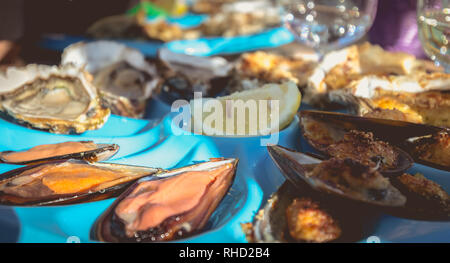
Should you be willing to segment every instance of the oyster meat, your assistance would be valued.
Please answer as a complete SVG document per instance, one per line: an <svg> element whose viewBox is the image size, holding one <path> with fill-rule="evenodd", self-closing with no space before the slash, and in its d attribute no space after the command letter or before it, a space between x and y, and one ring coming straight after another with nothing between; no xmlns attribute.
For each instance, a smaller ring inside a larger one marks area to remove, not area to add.
<svg viewBox="0 0 450 263"><path fill-rule="evenodd" d="M64 50L61 63L66 64L72 63L79 67L85 67L94 77L93 83L99 90L106 105L110 108L112 113L123 116L136 118L143 117L147 99L151 97L153 91L157 86L160 80L157 74L156 67L146 62L145 57L137 50L129 48L122 44L111 41L94 41L96 42L84 43L82 42L71 45Z"/></svg>
<svg viewBox="0 0 450 263"><path fill-rule="evenodd" d="M119 146L115 144L97 144L91 141L80 141L78 142L72 141L54 144L39 145L29 149L21 151L8 151L0 152L0 161L5 163L14 164L34 164L58 160L79 159L85 160L90 162L94 162L106 160L115 154L119 150Z"/></svg>
<svg viewBox="0 0 450 263"><path fill-rule="evenodd" d="M237 160L233 159L216 159L207 162L173 170L155 177L144 178L140 180L119 197L113 204L97 221L92 232L97 240L111 242L151 242L166 241L188 237L201 231L214 211L228 191L232 184L234 178Z"/></svg>
<svg viewBox="0 0 450 263"><path fill-rule="evenodd" d="M11 119L17 122L34 128L48 130L54 133L61 133L65 134L74 133L82 133L87 130L92 130L100 128L105 123L109 116L110 110L102 106L96 89L91 82L91 76L85 71L71 64L69 64L59 67L33 64L22 68L12 67L8 68L5 74L0 74L0 110L6 118Z"/></svg>
<svg viewBox="0 0 450 263"><path fill-rule="evenodd" d="M16 169L0 175L0 203L10 205L53 205L66 204L84 201L95 201L119 195L124 190L133 182L139 178L157 173L161 170L145 167L115 164L101 163L94 164L79 160L65 160L67 161L52 162L28 166Z"/></svg>

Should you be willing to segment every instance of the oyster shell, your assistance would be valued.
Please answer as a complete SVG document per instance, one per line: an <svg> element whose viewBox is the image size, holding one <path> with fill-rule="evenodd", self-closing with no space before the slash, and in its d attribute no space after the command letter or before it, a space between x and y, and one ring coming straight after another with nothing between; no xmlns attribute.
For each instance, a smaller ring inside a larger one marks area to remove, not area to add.
<svg viewBox="0 0 450 263"><path fill-rule="evenodd" d="M183 238L200 232L233 183L237 163L237 159L215 159L210 161L174 170L161 174L156 177L150 177L142 178L119 197L97 220L92 230L93 238L97 240L111 242L151 242L166 241Z"/></svg>
<svg viewBox="0 0 450 263"><path fill-rule="evenodd" d="M129 48L122 44L111 41L94 41L96 42L85 43L81 42L71 45L65 49L62 55L61 63L64 64L72 63L81 68L83 67L94 76L93 84L101 91L104 100L111 110L113 114L124 116L137 118L143 116L145 112L146 100L151 97L153 91L157 86L159 79L157 75L156 67L146 62L145 57L137 50Z"/></svg>
<svg viewBox="0 0 450 263"><path fill-rule="evenodd" d="M160 169L126 165L102 163L96 163L94 164L79 160L65 160L67 161L54 162L32 165L16 169L0 175L0 203L8 205L55 205L76 203L84 201L95 201L117 196L133 182L139 178L160 172Z"/></svg>
<svg viewBox="0 0 450 263"><path fill-rule="evenodd" d="M5 74L0 74L0 110L4 116L17 122L34 128L48 130L54 133L82 133L87 130L91 130L101 128L108 118L110 113L109 109L103 107L100 103L96 88L91 84L91 76L83 70L69 64L59 67L33 64L22 68L12 67L8 68Z"/></svg>
<svg viewBox="0 0 450 263"><path fill-rule="evenodd" d="M41 145L22 151L6 151L0 152L0 161L4 163L15 164L34 164L59 160L78 159L85 160L91 162L101 161L109 159L112 156L119 150L119 146L115 144L96 144L91 141L85 141L73 142L72 141L54 144Z"/></svg>

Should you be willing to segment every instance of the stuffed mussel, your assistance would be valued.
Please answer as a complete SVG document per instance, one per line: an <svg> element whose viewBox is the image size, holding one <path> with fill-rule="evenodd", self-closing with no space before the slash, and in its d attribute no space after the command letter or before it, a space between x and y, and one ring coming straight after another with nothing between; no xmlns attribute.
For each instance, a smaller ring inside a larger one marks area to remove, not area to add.
<svg viewBox="0 0 450 263"><path fill-rule="evenodd" d="M117 196L136 180L142 177L156 174L162 170L159 169L127 165L103 163L89 163L85 161L71 160L44 163L36 165L30 165L10 171L0 175L0 204L18 206L39 205L55 205L77 203L85 201L95 201Z"/></svg>
<svg viewBox="0 0 450 263"><path fill-rule="evenodd" d="M306 184L319 191L332 194L337 197L340 197L378 206L391 207L398 207L403 206L406 202L406 198L390 183L389 179L384 177L377 169L363 164L355 160L348 158L343 159L333 158L325 161L279 146L268 146L268 150L271 157L286 178L296 185L302 186Z"/></svg>
<svg viewBox="0 0 450 263"><path fill-rule="evenodd" d="M412 158L404 151L396 147L392 146L387 142L376 139L373 133L369 131L361 131L352 127L352 123L345 123L344 121L337 123L322 117L318 112L310 111L304 111L300 113L300 123L302 132L304 137L309 144L322 153L330 157L342 158L350 158L372 167L378 167L382 173L389 174L399 174L411 167L413 162Z"/></svg>
<svg viewBox="0 0 450 263"><path fill-rule="evenodd" d="M397 175L411 166L411 157L416 162L436 168L446 170L450 170L450 166L447 157L450 156L450 138L448 129L439 127L402 121L376 118L363 117L346 114L320 111L302 111L300 114L300 120L305 137L312 146L320 151L322 146L310 138L313 136L329 144L344 137L344 135L352 130L373 134L374 138L386 142L398 148L393 148L400 153L398 170L394 171Z"/></svg>
<svg viewBox="0 0 450 263"><path fill-rule="evenodd" d="M118 152L119 146L115 144L97 144L91 141L69 141L60 143L52 144L39 145L32 148L21 151L6 151L0 152L0 162L11 164L25 164L27 165L60 160L79 159L91 162L103 161L108 159Z"/></svg>
<svg viewBox="0 0 450 263"><path fill-rule="evenodd" d="M143 178L134 184L115 201L106 212L102 214L95 224L92 230L93 239L109 242L153 242L168 241L188 237L201 231L215 210L230 188L234 179L237 163L237 159L212 159L211 161L173 170L154 177Z"/></svg>
<svg viewBox="0 0 450 263"><path fill-rule="evenodd" d="M156 67L146 62L144 55L137 50L129 48L122 44L111 41L96 41L89 43L76 43L66 48L63 53L61 63L64 64L72 63L79 67L83 67L94 76L93 84L98 88L101 93L104 104L108 106L113 114L129 117L139 118L143 116L145 112L146 100L151 97L153 91L157 86L159 79L156 72Z"/></svg>
<svg viewBox="0 0 450 263"><path fill-rule="evenodd" d="M95 130L103 126L110 114L110 110L102 106L97 91L91 80L91 75L82 69L77 68L72 63L60 67L43 65L36 65L32 64L22 68L9 67L5 73L0 75L0 111L3 117L21 124L38 129L48 130L53 133L69 134L76 133L82 133L88 130Z"/></svg>
<svg viewBox="0 0 450 263"><path fill-rule="evenodd" d="M420 175L412 175L405 173L399 176L391 177L385 177L374 168L348 158L342 159L334 158L324 161L308 155L278 146L268 146L269 153L272 158L285 177L302 193L307 185L309 190L314 190L322 196L334 196L330 199L347 200L361 205L364 204L373 211L385 212L396 216L418 220L429 220L446 221L450 220L450 207L449 196L440 185Z"/></svg>

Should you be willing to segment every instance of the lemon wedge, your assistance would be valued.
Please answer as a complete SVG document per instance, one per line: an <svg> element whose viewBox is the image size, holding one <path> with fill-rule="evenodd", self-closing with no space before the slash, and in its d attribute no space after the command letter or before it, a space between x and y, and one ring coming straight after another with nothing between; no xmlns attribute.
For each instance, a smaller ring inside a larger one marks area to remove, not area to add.
<svg viewBox="0 0 450 263"><path fill-rule="evenodd" d="M301 95L295 83L291 81L280 84L267 84L259 88L234 93L228 96L220 97L213 99L198 99L191 100L191 110L192 124L191 128L196 133L214 136L252 136L267 135L281 130L290 124L297 112L301 101Z"/></svg>

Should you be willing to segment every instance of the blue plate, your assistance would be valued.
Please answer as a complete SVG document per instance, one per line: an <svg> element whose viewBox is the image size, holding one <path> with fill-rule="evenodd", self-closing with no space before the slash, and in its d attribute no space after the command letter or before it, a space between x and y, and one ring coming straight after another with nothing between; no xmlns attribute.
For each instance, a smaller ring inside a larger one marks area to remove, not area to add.
<svg viewBox="0 0 450 263"><path fill-rule="evenodd" d="M280 27L266 30L260 33L250 35L231 37L207 37L194 40L182 40L169 42L165 44L159 41L144 41L121 39L114 40L133 48L138 49L147 57L156 57L159 48L165 47L174 52L199 56L208 56L230 54L252 51L260 49L274 48L292 42L294 37L287 29ZM81 36L55 35L48 35L43 38L41 42L41 46L54 50L61 51L68 46L74 43L82 41L88 42L94 40ZM199 25L209 16L198 14L189 13L181 17L172 17L166 18L167 22L176 24L183 28L191 28ZM151 23L159 18L148 18L148 23Z"/></svg>

